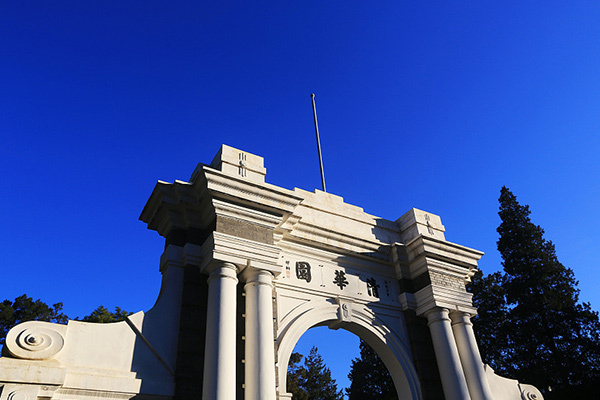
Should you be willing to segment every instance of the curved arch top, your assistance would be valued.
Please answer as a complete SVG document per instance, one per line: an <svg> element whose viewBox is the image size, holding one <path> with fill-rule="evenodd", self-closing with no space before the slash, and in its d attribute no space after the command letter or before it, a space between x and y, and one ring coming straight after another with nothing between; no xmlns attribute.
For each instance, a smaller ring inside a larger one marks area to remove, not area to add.
<svg viewBox="0 0 600 400"><path fill-rule="evenodd" d="M390 372L399 397L403 399L421 399L421 393L417 374L412 363L412 359L406 344L402 319L384 321L368 305L344 301L339 299L334 303L325 298L310 300L296 307L283 321L283 326L279 327L276 340L279 390L279 394L285 394L287 368L291 354L300 337L309 329L316 326L326 325L333 329L344 329L355 334L369 344L378 354ZM348 313L344 315L344 305Z"/></svg>

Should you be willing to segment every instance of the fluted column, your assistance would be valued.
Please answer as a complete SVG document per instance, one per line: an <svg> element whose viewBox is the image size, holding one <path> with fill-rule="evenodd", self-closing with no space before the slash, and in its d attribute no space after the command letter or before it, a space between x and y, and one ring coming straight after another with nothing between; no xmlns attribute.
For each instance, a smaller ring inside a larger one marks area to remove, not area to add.
<svg viewBox="0 0 600 400"><path fill-rule="evenodd" d="M449 310L436 307L424 313L428 320L428 325L430 330L437 362L442 382L443 389L446 400L470 400L467 384L463 372L457 347L452 331Z"/></svg>
<svg viewBox="0 0 600 400"><path fill-rule="evenodd" d="M236 398L236 305L237 267L233 264L225 262L215 267L208 277L208 294L205 355L202 399L207 400L231 400Z"/></svg>
<svg viewBox="0 0 600 400"><path fill-rule="evenodd" d="M472 400L492 400L493 396L487 380L474 334L472 325L469 314L464 312L453 312L449 314L452 321L452 328L466 379L470 395Z"/></svg>
<svg viewBox="0 0 600 400"><path fill-rule="evenodd" d="M274 349L272 283L273 276L270 272L261 270L248 271L247 283L244 287L246 295L245 342L245 400L276 400L275 374L275 360Z"/></svg>

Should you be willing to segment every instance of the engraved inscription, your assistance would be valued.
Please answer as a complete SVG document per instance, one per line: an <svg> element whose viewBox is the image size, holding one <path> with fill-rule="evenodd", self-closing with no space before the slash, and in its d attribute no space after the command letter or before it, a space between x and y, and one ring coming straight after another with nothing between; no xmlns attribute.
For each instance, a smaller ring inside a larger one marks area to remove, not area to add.
<svg viewBox="0 0 600 400"><path fill-rule="evenodd" d="M304 280L308 283L310 283L312 279L311 272L311 267L309 263L307 262L302 261L298 261L295 266L296 276L299 279Z"/></svg>
<svg viewBox="0 0 600 400"><path fill-rule="evenodd" d="M374 278L370 278L365 282L367 282L367 286L368 294L375 297L379 298L379 286Z"/></svg>
<svg viewBox="0 0 600 400"><path fill-rule="evenodd" d="M342 290L343 290L345 286L347 286L349 282L346 280L345 276L345 272L340 270L335 270L335 278L333 282L335 284Z"/></svg>
<svg viewBox="0 0 600 400"><path fill-rule="evenodd" d="M238 171L240 176L245 177L247 176L247 167L246 160L247 158L245 153L239 153L239 166Z"/></svg>

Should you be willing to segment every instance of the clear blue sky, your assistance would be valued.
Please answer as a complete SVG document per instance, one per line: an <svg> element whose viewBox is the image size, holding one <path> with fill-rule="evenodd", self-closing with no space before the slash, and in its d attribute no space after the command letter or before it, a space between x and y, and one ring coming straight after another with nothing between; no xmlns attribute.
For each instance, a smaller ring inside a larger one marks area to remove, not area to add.
<svg viewBox="0 0 600 400"><path fill-rule="evenodd" d="M67 315L83 317L99 305L137 311L151 308L161 283L157 265L164 241L137 219L157 180L187 180L198 162L210 162L222 142L265 157L268 183L312 190L320 185L309 93L316 93L328 190L374 215L394 220L414 206L442 216L448 240L486 252L480 264L486 274L501 268L496 248L497 200L502 185L508 186L523 204L531 205L533 219L556 245L559 258L580 279L581 299L600 309L598 258L600 215L600 3L543 1L521 2L367 1L240 2L68 1L52 2L4 2L0 7L0 161L2 197L0 301L26 293L49 303L62 301ZM324 352L341 353L339 345L321 335L303 346L317 345ZM326 357L343 387L348 362Z"/></svg>

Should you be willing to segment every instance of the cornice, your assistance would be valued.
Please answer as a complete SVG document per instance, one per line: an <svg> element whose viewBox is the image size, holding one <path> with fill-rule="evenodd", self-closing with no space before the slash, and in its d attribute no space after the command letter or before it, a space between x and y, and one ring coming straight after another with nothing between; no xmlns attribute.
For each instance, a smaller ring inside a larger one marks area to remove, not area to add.
<svg viewBox="0 0 600 400"><path fill-rule="evenodd" d="M300 219L291 231L284 235L283 241L303 243L307 245L318 247L339 254L353 254L371 257L386 261L390 261L390 246L382 242L372 241L342 232L329 229L312 224L304 223Z"/></svg>
<svg viewBox="0 0 600 400"><path fill-rule="evenodd" d="M166 237L173 228L186 229L191 227L201 229L206 228L213 220L216 214L220 214L239 219L272 229L281 223L282 216L290 214L303 198L294 195L291 191L267 184L262 184L231 176L203 165L201 173L195 173L195 179L192 183L177 180L173 183L158 181L140 216L140 220L148 224L148 228L156 231L162 236Z"/></svg>
<svg viewBox="0 0 600 400"><path fill-rule="evenodd" d="M218 232L213 232L202 246L202 257L201 270L208 274L212 268L219 263L226 262L235 264L240 272L247 267L252 267L269 271L276 276L281 273L282 267L278 264L280 257L281 250L276 246L264 244Z"/></svg>
<svg viewBox="0 0 600 400"><path fill-rule="evenodd" d="M232 176L206 166L202 168L203 174L198 174L195 182L193 182L194 186L205 186L210 192L212 197L223 200L227 200L246 205L256 209L281 215L285 213L291 213L298 204L302 201L302 197L295 195L292 191L269 184L265 183L259 183Z"/></svg>
<svg viewBox="0 0 600 400"><path fill-rule="evenodd" d="M393 267L392 263L384 260L376 259L356 253L344 253L337 250L317 247L311 243L307 243L288 241L282 241L276 245L287 255L301 260L306 258L331 263L336 263L342 266L351 268L367 270L377 274L385 275L389 275L390 271Z"/></svg>
<svg viewBox="0 0 600 400"><path fill-rule="evenodd" d="M447 261L453 265L456 265L471 269L477 267L477 261L481 258L484 253L480 251L476 250L450 242L420 235L404 246L408 257L407 261L411 263L416 259L422 256L443 261Z"/></svg>
<svg viewBox="0 0 600 400"><path fill-rule="evenodd" d="M461 292L448 288L431 285L420 290L416 293L414 295L417 305L416 311L417 315L423 315L428 311L436 307L445 308L451 311L460 311L475 315L476 311L472 304L472 294L467 292Z"/></svg>
<svg viewBox="0 0 600 400"><path fill-rule="evenodd" d="M158 181L148 201L143 209L139 219L147 224L149 229L157 231L162 236L166 236L173 228L180 228L184 229L189 227L202 228L206 227L212 219L206 212L212 212L212 207L208 208L204 204L206 199L191 184L187 182L177 180L173 183L170 183L162 181Z"/></svg>
<svg viewBox="0 0 600 400"><path fill-rule="evenodd" d="M240 220L267 228L273 229L281 223L283 217L268 213L230 203L217 199L213 199L212 202L216 215Z"/></svg>

